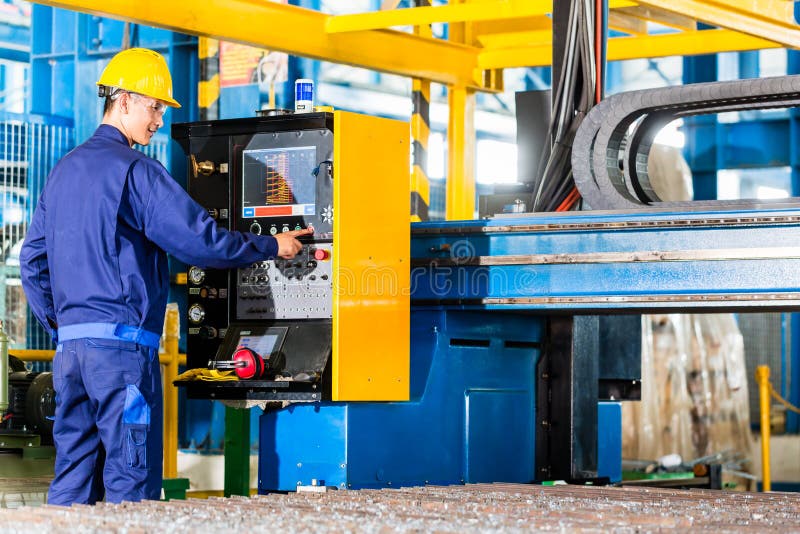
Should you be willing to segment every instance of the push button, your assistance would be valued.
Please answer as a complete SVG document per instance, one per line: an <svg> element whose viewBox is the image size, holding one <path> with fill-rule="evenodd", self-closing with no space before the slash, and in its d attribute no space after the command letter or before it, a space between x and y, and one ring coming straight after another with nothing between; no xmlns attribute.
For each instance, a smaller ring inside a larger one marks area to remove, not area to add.
<svg viewBox="0 0 800 534"><path fill-rule="evenodd" d="M322 249L316 249L313 254L315 259L318 261L325 261L329 259L330 258L330 254L328 250Z"/></svg>

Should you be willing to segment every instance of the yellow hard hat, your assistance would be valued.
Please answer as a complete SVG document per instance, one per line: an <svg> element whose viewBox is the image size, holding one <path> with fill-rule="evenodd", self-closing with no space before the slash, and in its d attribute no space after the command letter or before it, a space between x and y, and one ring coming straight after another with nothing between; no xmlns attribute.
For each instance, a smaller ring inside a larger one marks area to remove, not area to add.
<svg viewBox="0 0 800 534"><path fill-rule="evenodd" d="M98 86L109 87L115 87L154 98L160 100L173 107L180 108L180 104L172 97L172 79L166 61L162 55L150 49L138 48L131 48L117 53L110 61L103 71L97 83Z"/></svg>

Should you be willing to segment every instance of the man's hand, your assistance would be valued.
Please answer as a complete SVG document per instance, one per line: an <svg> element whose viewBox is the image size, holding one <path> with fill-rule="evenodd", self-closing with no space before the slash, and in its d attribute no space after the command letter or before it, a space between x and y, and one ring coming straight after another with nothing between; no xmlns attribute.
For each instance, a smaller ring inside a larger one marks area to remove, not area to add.
<svg viewBox="0 0 800 534"><path fill-rule="evenodd" d="M275 235L278 245L278 256L285 259L292 259L302 248L302 244L297 239L297 237L313 234L313 228L308 228L303 230L298 230L285 232Z"/></svg>

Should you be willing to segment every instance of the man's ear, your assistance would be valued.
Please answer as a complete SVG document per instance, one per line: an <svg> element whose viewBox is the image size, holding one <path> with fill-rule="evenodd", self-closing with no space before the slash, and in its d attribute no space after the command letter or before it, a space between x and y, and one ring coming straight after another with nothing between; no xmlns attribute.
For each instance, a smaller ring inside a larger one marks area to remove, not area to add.
<svg viewBox="0 0 800 534"><path fill-rule="evenodd" d="M120 110L123 114L127 114L129 110L130 94L128 93L124 93L119 96L118 103Z"/></svg>

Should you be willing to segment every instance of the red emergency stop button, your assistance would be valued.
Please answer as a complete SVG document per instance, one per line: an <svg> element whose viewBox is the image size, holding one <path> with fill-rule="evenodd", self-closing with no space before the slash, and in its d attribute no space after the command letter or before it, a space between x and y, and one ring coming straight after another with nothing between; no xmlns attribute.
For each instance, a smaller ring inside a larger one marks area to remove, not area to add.
<svg viewBox="0 0 800 534"><path fill-rule="evenodd" d="M330 253L328 250L322 249L316 249L314 252L314 258L318 261L325 261L329 259L330 257Z"/></svg>

